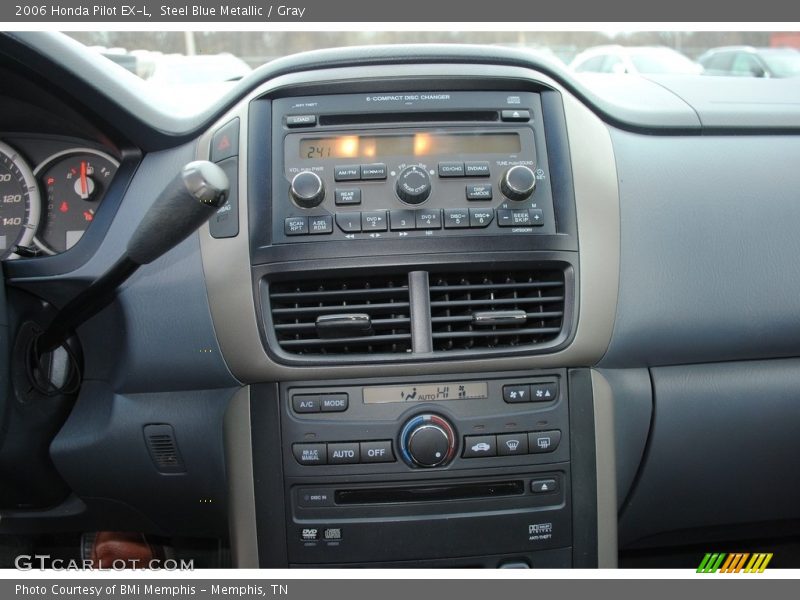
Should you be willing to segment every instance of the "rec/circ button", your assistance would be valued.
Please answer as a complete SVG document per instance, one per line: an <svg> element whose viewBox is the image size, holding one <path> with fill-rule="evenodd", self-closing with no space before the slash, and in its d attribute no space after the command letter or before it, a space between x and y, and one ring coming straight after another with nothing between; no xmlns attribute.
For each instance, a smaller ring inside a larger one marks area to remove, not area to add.
<svg viewBox="0 0 800 600"><path fill-rule="evenodd" d="M371 463L394 462L395 458L392 449L392 444L391 440L382 440L380 441L360 442L361 463Z"/></svg>

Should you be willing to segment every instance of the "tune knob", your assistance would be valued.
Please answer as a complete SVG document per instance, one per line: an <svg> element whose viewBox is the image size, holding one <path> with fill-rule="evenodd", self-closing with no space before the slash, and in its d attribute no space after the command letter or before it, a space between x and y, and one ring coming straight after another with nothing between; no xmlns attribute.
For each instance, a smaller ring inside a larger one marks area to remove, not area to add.
<svg viewBox="0 0 800 600"><path fill-rule="evenodd" d="M430 414L424 414L413 418L407 422L400 434L400 442L401 454L406 463L411 466L427 468L441 466L450 462L455 454L457 442L455 431L448 421L438 415Z"/></svg>
<svg viewBox="0 0 800 600"><path fill-rule="evenodd" d="M534 172L526 166L520 165L516 165L508 169L503 176L500 183L501 192L508 198L515 201L521 201L527 199L534 191L536 180Z"/></svg>
<svg viewBox="0 0 800 600"><path fill-rule="evenodd" d="M303 171L294 176L291 183L290 190L291 195L296 204L303 208L312 208L318 206L323 201L325 194L324 185L321 179L316 173L309 171Z"/></svg>
<svg viewBox="0 0 800 600"><path fill-rule="evenodd" d="M420 204L427 200L431 192L431 183L430 178L427 172L423 167L417 165L413 165L403 169L398 176L396 183L396 191L397 195L402 201L413 205Z"/></svg>

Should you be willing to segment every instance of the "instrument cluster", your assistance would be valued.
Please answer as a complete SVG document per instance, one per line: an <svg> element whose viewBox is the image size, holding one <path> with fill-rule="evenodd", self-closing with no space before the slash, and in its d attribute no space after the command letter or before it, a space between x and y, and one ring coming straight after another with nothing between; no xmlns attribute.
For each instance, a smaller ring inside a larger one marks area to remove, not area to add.
<svg viewBox="0 0 800 600"><path fill-rule="evenodd" d="M78 243L93 221L119 166L119 160L105 149L79 142L15 136L0 138L0 259L54 255L67 251Z"/></svg>

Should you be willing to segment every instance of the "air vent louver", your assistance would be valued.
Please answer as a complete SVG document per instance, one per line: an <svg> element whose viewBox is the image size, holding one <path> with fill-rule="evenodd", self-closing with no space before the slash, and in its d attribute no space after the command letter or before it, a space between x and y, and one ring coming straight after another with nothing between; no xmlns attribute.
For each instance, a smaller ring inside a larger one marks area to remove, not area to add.
<svg viewBox="0 0 800 600"><path fill-rule="evenodd" d="M540 270L542 271L440 274L430 273L430 291L433 345L434 351L446 351L502 348L543 344L555 340L562 332L565 304L565 278L562 270Z"/></svg>
<svg viewBox="0 0 800 600"><path fill-rule="evenodd" d="M179 473L185 471L182 458L180 454L172 425L167 424L149 424L144 426L144 434L149 453L154 464L158 471L165 473Z"/></svg>
<svg viewBox="0 0 800 600"><path fill-rule="evenodd" d="M403 275L391 276L338 279L319 279L312 281L272 282L269 287L271 314L277 342L285 352L302 355L321 355L403 353L411 351L411 332L408 277ZM346 322L349 315L362 323L368 317L371 327L368 333L358 326L352 329L353 333L348 336L346 324L332 331L321 328L322 321L336 316Z"/></svg>

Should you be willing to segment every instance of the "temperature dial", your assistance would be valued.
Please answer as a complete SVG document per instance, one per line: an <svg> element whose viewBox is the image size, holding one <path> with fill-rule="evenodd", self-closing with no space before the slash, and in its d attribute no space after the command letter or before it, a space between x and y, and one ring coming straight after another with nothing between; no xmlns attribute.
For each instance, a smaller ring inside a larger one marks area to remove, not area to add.
<svg viewBox="0 0 800 600"><path fill-rule="evenodd" d="M428 468L432 467L443 466L451 461L456 452L456 434L451 424L443 418L434 414L424 414L413 418L407 422L400 434L400 444L401 454L405 462L411 466Z"/></svg>
<svg viewBox="0 0 800 600"><path fill-rule="evenodd" d="M431 181L427 171L422 167L418 165L412 165L402 170L398 176L396 184L396 192L398 196L403 202L414 205L420 204L427 200L431 192Z"/></svg>
<svg viewBox="0 0 800 600"><path fill-rule="evenodd" d="M323 182L317 174L310 171L304 171L297 174L292 180L290 190L292 196L296 204L303 208L313 208L319 205L323 201L325 194Z"/></svg>
<svg viewBox="0 0 800 600"><path fill-rule="evenodd" d="M527 199L533 193L536 182L535 174L530 168L521 165L517 165L508 169L502 177L500 185L502 193L508 198L515 201L521 201Z"/></svg>

